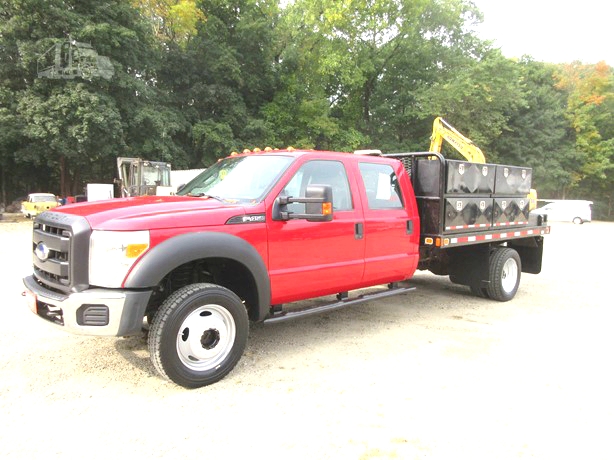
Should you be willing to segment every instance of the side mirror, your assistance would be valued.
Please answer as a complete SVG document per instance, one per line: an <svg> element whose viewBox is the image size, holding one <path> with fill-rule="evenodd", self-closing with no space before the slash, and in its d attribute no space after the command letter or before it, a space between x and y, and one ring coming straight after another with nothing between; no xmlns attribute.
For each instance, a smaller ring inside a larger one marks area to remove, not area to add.
<svg viewBox="0 0 614 460"><path fill-rule="evenodd" d="M306 188L305 197L294 197L280 196L275 201L273 209L273 220L279 220L284 221L296 219L305 219L311 222L321 222L332 221L333 217L332 199L333 201L332 187L329 185L311 185ZM305 204L305 213L299 213L288 211L288 205L292 203L301 203Z"/></svg>

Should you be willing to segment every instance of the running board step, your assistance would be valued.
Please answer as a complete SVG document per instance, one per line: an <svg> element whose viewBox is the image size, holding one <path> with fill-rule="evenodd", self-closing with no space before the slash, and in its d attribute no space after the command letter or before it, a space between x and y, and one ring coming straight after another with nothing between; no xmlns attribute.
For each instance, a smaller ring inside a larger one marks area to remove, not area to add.
<svg viewBox="0 0 614 460"><path fill-rule="evenodd" d="M327 304L281 312L265 320L264 323L268 324L271 323L285 321L314 314L318 314L347 307L353 305L401 294L415 290L415 287L395 287L385 290L370 294L363 294L353 298L346 298L339 301Z"/></svg>

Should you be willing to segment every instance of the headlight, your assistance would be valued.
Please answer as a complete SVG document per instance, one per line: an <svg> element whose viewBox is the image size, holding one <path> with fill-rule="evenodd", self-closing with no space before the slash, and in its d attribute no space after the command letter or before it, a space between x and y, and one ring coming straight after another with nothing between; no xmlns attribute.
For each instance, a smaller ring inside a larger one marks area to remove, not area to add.
<svg viewBox="0 0 614 460"><path fill-rule="evenodd" d="M150 239L148 231L133 231L129 232L111 231L102 231L94 230L90 238L89 263L89 283L96 286L114 288L120 288L127 274L141 254L149 249Z"/></svg>

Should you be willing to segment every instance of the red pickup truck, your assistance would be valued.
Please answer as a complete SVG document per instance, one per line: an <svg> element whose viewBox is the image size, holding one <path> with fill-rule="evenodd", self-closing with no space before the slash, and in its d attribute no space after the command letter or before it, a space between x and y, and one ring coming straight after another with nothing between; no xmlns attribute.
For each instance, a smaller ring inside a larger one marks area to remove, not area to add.
<svg viewBox="0 0 614 460"><path fill-rule="evenodd" d="M453 161L431 152L386 155L287 150L249 153L231 156L215 164L182 188L175 196L146 196L64 206L38 215L33 223L33 274L24 279L29 306L37 315L69 331L82 334L122 336L137 334L148 326L148 345L153 363L161 375L187 388L212 384L225 376L238 362L246 346L249 322L276 322L413 290L405 282L419 269L449 276L452 282L466 285L477 295L500 301L512 300L518 288L521 272L540 273L544 235L550 231L542 215L530 220L527 193L531 185L531 169ZM292 302L330 295L337 297L327 304L297 309ZM381 284L381 290L351 296L348 292Z"/></svg>

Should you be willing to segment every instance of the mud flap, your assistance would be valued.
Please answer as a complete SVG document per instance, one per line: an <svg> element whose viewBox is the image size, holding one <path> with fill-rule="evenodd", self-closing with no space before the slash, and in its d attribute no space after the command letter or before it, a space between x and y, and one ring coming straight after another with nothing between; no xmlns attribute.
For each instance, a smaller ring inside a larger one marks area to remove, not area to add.
<svg viewBox="0 0 614 460"><path fill-rule="evenodd" d="M490 245L486 244L479 244L470 246L448 249L450 280L455 283L468 286L487 287L489 280L489 271Z"/></svg>
<svg viewBox="0 0 614 460"><path fill-rule="evenodd" d="M530 238L526 238L518 240L508 241L508 247L515 249L518 253L521 259L522 271L523 272L534 274L538 274L541 272L543 251L544 238L541 236Z"/></svg>

